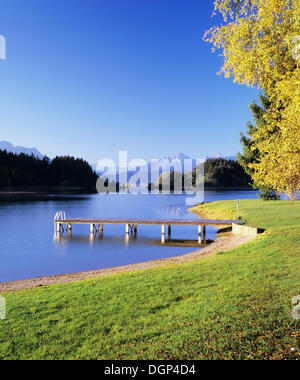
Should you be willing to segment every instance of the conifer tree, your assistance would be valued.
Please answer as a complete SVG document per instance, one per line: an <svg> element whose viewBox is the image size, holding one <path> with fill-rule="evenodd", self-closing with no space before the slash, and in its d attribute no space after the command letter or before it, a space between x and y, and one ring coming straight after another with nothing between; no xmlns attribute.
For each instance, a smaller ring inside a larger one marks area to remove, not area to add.
<svg viewBox="0 0 300 380"><path fill-rule="evenodd" d="M271 106L271 102L267 96L261 94L259 97L261 106L255 102L249 107L255 122L254 126L250 121L247 125L247 134L241 134L241 142L243 149L243 154L238 153L237 157L239 163L244 169L247 174L252 178L254 174L254 170L251 165L253 164L259 163L260 159L260 153L255 144L253 140L253 136L257 133L260 128L264 128L266 123L264 116ZM275 190L267 186L259 186L254 182L252 185L254 189L259 189L261 194L261 198L265 200L278 200L280 197L279 193Z"/></svg>

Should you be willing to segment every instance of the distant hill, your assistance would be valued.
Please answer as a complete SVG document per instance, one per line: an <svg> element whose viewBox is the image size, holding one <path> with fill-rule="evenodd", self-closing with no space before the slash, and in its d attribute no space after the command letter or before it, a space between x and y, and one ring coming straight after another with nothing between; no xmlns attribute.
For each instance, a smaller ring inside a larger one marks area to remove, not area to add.
<svg viewBox="0 0 300 380"><path fill-rule="evenodd" d="M39 152L36 148L28 148L21 146L15 146L9 142L5 141L0 141L0 150L4 151L5 150L9 153L19 154L23 153L29 155L33 155L38 158L41 159L45 156Z"/></svg>
<svg viewBox="0 0 300 380"><path fill-rule="evenodd" d="M32 154L37 154L37 150L29 149L30 155L22 153L18 154L6 151L14 149L9 145L2 144L4 150L0 150L0 189L3 191L26 191L49 192L66 192L79 193L83 192L96 193L96 184L98 177L87 162L82 159L78 159L68 156L56 157L51 161L45 157L41 159Z"/></svg>
<svg viewBox="0 0 300 380"><path fill-rule="evenodd" d="M204 183L206 189L210 188L250 188L251 178L246 173L241 165L235 160L229 160L222 158L210 158L205 161L204 168ZM171 174L167 173L162 174L159 179L159 188L162 189L164 185L165 188L178 189L184 184L193 184L194 187L198 183L203 183L202 172L197 172L195 168L191 173L185 173L185 179L181 173L176 173L172 172Z"/></svg>

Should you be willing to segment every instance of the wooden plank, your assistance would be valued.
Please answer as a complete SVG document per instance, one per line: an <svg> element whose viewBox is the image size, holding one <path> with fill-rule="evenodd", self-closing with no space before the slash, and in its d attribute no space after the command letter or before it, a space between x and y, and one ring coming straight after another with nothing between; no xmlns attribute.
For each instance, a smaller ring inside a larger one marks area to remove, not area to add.
<svg viewBox="0 0 300 380"><path fill-rule="evenodd" d="M193 225L197 226L214 225L223 225L242 224L242 221L228 220L221 220L199 219L124 219L102 218L97 219L95 218L67 218L69 219L56 221L56 223L75 224L97 224L101 225L108 224L120 224L143 225Z"/></svg>

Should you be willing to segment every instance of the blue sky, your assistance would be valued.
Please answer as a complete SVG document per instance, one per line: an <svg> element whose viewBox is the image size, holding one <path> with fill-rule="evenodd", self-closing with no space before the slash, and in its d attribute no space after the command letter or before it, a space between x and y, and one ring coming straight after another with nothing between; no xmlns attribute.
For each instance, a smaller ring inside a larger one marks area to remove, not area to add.
<svg viewBox="0 0 300 380"><path fill-rule="evenodd" d="M115 158L119 150L128 150L130 158L140 157L146 159L168 156L182 151L195 158L218 153L230 156L240 150L239 135L250 118L248 106L257 96L256 90L243 87L216 75L222 63L218 53L212 54L210 45L202 41L203 33L218 20L211 18L214 1L188 0L0 0L0 33L7 39L7 61L0 61L0 140L8 140L16 145L33 146L52 157L58 154L68 154L83 157L93 163L104 157Z"/></svg>

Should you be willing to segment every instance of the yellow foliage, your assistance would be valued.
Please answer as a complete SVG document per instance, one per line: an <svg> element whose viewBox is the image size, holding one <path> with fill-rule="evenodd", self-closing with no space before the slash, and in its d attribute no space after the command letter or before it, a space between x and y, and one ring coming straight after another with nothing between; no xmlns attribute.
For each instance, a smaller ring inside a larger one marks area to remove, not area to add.
<svg viewBox="0 0 300 380"><path fill-rule="evenodd" d="M220 73L228 77L233 77L235 82L263 89L269 97L272 103L272 107L266 115L266 126L258 131L253 138L254 145L253 149L258 148L261 156L261 161L251 166L255 170L254 181L261 186L268 186L281 192L285 192L291 195L300 189L300 60L300 0L215 0L215 13L220 11L226 24L214 27L206 32L205 39L213 44L215 49L222 49L223 53L224 63Z"/></svg>

